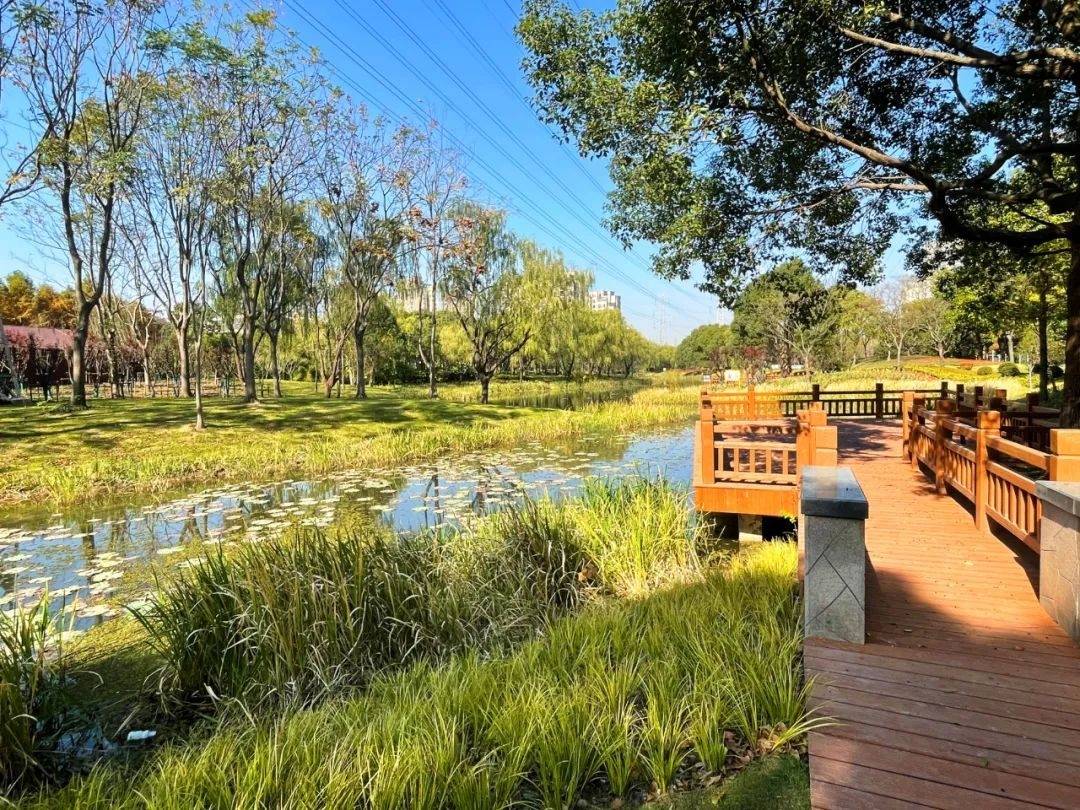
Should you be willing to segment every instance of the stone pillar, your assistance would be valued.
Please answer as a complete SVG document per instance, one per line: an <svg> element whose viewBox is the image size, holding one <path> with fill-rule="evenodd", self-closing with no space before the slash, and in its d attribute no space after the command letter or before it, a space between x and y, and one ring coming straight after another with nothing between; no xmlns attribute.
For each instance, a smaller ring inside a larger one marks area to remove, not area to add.
<svg viewBox="0 0 1080 810"><path fill-rule="evenodd" d="M1036 484L1036 492L1042 503L1042 515L1040 528L1039 581L1040 602L1045 610L1072 638L1080 640L1080 483L1041 481Z"/></svg>
<svg viewBox="0 0 1080 810"><path fill-rule="evenodd" d="M851 469L847 467L807 467L802 470L799 525L801 568L803 572L804 635L861 644L865 642L865 588L866 562L864 524L868 514L868 503Z"/></svg>

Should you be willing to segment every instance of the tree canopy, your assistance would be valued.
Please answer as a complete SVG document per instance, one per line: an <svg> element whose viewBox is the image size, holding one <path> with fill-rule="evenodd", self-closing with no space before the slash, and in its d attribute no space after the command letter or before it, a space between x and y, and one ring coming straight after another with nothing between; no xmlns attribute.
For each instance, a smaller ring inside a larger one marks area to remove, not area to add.
<svg viewBox="0 0 1080 810"><path fill-rule="evenodd" d="M650 239L660 244L654 267L661 275L687 278L696 261L706 269L705 287L729 303L756 269L796 247L814 269L838 271L843 279L873 280L879 259L905 217L935 219L944 238L1000 244L1022 253L1040 249L1071 250L1065 423L1080 420L1080 242L1075 219L1079 206L1080 108L1076 96L1080 65L1080 7L1065 2L996 4L923 0L896 5L793 0L774 2L620 0L611 12L573 11L555 0L528 0L518 30L528 52L524 63L542 113L577 143L582 154L610 156L613 181L610 226L623 240ZM991 214L1001 207L1025 214L1015 221L994 220Z"/></svg>

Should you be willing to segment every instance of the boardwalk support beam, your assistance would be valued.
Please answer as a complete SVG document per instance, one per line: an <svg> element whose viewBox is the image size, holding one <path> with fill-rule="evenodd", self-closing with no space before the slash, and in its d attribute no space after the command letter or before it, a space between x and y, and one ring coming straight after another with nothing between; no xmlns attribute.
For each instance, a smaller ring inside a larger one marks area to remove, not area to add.
<svg viewBox="0 0 1080 810"><path fill-rule="evenodd" d="M868 515L868 503L850 467L807 467L802 472L799 523L799 541L803 559L804 631L806 636L863 644L865 640L865 581L866 563L864 523Z"/></svg>

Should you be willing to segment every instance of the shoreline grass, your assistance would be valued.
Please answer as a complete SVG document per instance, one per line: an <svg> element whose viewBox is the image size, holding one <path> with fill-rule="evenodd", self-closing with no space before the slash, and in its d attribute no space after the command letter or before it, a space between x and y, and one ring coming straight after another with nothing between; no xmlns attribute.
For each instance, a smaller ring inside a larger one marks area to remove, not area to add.
<svg viewBox="0 0 1080 810"><path fill-rule="evenodd" d="M373 808L504 807L513 803L572 808L579 798L607 803L619 796L634 804L670 791L697 787L733 757L784 751L801 738L808 725L800 663L801 634L795 590L795 550L776 542L735 558L731 565L657 590L644 597L601 601L551 624L540 638L503 655L458 654L441 661L421 661L402 670L378 675L362 691L332 698L317 706L243 722L234 719L207 727L203 735L158 749L135 767L106 761L60 790L28 798L25 807L43 807L364 806Z"/></svg>
<svg viewBox="0 0 1080 810"><path fill-rule="evenodd" d="M453 453L517 446L524 441L562 441L592 433L620 434L690 420L697 404L695 386L651 386L633 393L629 398L568 410L458 404L442 400L402 399L385 392L368 401L270 401L253 407L227 402L209 416L213 428L198 433L188 427L186 411L181 422L173 415L163 420L153 414L154 401L109 402L85 414L38 414L32 409L0 410L0 433L8 447L0 452L0 513L22 505L47 502L54 508L122 497L154 495L203 484L322 474L350 468L380 468L427 460ZM116 418L102 427L93 420L111 416ZM164 404L175 410L175 400Z"/></svg>
<svg viewBox="0 0 1080 810"><path fill-rule="evenodd" d="M794 547L778 542L732 558L722 557L686 507L684 491L661 480L630 478L616 484L594 478L575 499L532 501L485 516L452 532L391 535L356 516L324 532L300 527L275 540L234 546L170 572L143 623L103 637L113 648L97 657L106 676L115 661L145 673L151 657L162 666L147 682L167 714L140 717L164 735L156 750L124 750L76 773L64 787L48 781L37 794L10 795L28 807L361 806L376 808L574 807L580 798L607 806L615 797L636 804L679 791L706 788L758 755L799 749L804 732L817 721L806 715ZM95 645L86 636L72 658L88 668Z"/></svg>

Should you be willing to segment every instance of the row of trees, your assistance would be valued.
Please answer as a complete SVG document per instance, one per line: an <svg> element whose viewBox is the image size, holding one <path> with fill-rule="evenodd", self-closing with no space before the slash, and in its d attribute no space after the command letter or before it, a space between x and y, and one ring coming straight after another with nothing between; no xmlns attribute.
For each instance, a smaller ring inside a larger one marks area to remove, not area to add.
<svg viewBox="0 0 1080 810"><path fill-rule="evenodd" d="M910 355L930 354L980 358L995 355L1012 359L1021 353L1037 361L1044 393L1051 364L1060 362L1064 353L1064 343L1049 336L1064 334L1063 300L1059 277L1038 262L1021 269L1007 263L1008 255L998 256L999 268L1013 280L1010 285L987 284L985 274L971 263L987 258L982 253L945 265L922 266L922 277L906 276L868 291L843 284L827 286L800 260L788 260L755 278L735 299L731 326L700 326L677 348L676 359L681 366L720 369L734 367L756 374L762 366L775 365L788 374L797 363L806 373L848 367L870 359L898 359Z"/></svg>
<svg viewBox="0 0 1080 810"><path fill-rule="evenodd" d="M122 0L98 5L60 2L5 8L3 91L5 106L23 116L31 139L7 151L9 174L0 195L0 209L19 205L31 236L64 258L71 270L72 404L85 407L89 345L94 342L116 386L136 357L148 381L163 358L176 365L179 391L195 400L196 424L203 424L201 387L209 347L228 342L247 401L256 400L260 365L268 369L280 396L283 341L314 368L327 394L348 375L359 398L366 395L368 341L376 320L408 335L433 397L450 352L440 344L450 319L485 398L492 375L518 355L571 376L582 370L633 370L652 349L622 322L603 324L583 312L588 279L565 268L561 259L510 234L503 214L470 200L460 156L447 146L438 125L394 126L369 114L324 79L317 56L303 52L277 29L273 13L256 10L236 19L211 8L191 12L172 3ZM535 314L541 310L568 328L570 349ZM410 303L407 329L389 303L393 291ZM554 286L535 277L563 273Z"/></svg>

